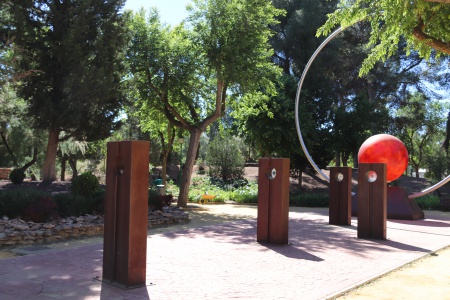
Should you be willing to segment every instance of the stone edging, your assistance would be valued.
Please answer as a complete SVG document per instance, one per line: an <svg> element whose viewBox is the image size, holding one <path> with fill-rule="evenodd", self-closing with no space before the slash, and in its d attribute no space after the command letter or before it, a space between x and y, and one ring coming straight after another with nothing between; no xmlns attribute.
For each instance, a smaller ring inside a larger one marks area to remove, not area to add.
<svg viewBox="0 0 450 300"><path fill-rule="evenodd" d="M50 242L61 241L68 238L75 238L95 236L103 234L104 224L104 218L100 215L83 215L85 216L62 218L58 220L46 223L36 223L29 221L28 222L21 219L0 219L0 247L4 246L25 245ZM183 223L189 221L189 214L181 210L177 207L166 207L161 211L148 212L148 228L150 228L178 223Z"/></svg>

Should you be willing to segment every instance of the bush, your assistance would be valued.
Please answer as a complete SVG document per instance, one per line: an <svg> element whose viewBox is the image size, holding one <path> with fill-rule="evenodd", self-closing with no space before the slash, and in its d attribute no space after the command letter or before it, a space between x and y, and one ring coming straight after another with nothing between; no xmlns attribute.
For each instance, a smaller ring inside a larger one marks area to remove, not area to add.
<svg viewBox="0 0 450 300"><path fill-rule="evenodd" d="M21 184L24 180L26 176L24 172L19 168L20 169L16 168L12 170L9 175L9 180L14 184Z"/></svg>
<svg viewBox="0 0 450 300"><path fill-rule="evenodd" d="M439 210L441 209L440 200L438 196L429 195L425 195L425 196L414 199L415 201L421 209L426 210Z"/></svg>
<svg viewBox="0 0 450 300"><path fill-rule="evenodd" d="M22 217L24 220L31 221L38 223L43 223L49 221L53 218L57 217L56 209L56 205L50 196L43 197L45 198L40 198L37 202L33 203L24 209L22 213Z"/></svg>
<svg viewBox="0 0 450 300"><path fill-rule="evenodd" d="M216 138L209 144L206 155L206 162L210 168L210 175L213 177L219 177L225 180L230 179L241 178L244 172L244 166L245 162L238 145L239 141L232 137L226 137L222 138Z"/></svg>
<svg viewBox="0 0 450 300"><path fill-rule="evenodd" d="M0 217L5 216L9 218L14 218L23 216L25 209L29 209L42 200L50 197L50 194L46 192L30 189L16 189L10 190L0 191Z"/></svg>
<svg viewBox="0 0 450 300"><path fill-rule="evenodd" d="M152 211L158 210L160 211L164 208L162 207L170 206L172 206L171 205L173 201L173 195L157 195L150 198L149 199L149 209Z"/></svg>
<svg viewBox="0 0 450 300"><path fill-rule="evenodd" d="M307 207L329 207L329 194L327 193L301 193L293 194L294 193L290 194L290 206Z"/></svg>
<svg viewBox="0 0 450 300"><path fill-rule="evenodd" d="M72 179L71 189L72 191L75 195L92 196L99 192L100 188L99 181L97 177L90 172L88 171Z"/></svg>
<svg viewBox="0 0 450 300"><path fill-rule="evenodd" d="M60 217L76 216L80 216L85 214L104 213L105 191L101 191L91 196L87 196L76 194L72 194L62 193L54 195L53 200L56 205L56 209Z"/></svg>

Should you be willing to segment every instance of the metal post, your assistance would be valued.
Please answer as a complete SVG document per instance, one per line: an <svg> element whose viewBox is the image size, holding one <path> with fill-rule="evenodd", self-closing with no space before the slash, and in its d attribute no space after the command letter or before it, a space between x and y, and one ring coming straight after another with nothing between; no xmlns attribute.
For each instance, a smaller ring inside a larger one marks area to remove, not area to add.
<svg viewBox="0 0 450 300"><path fill-rule="evenodd" d="M351 225L351 191L352 167L330 167L330 193L329 216L329 224L334 225Z"/></svg>
<svg viewBox="0 0 450 300"><path fill-rule="evenodd" d="M123 141L107 143L106 191L103 259L103 272L102 281L127 289L144 286L146 282L147 229L148 219L148 201L149 155L150 143L143 141Z"/></svg>
<svg viewBox="0 0 450 300"><path fill-rule="evenodd" d="M257 229L257 241L262 243L283 244L288 244L288 238L289 204L289 178L290 160L287 158L261 158L259 162L258 187L258 206Z"/></svg>
<svg viewBox="0 0 450 300"><path fill-rule="evenodd" d="M357 230L358 238L386 239L387 207L387 167L385 163L359 163L358 182L358 228Z"/></svg>

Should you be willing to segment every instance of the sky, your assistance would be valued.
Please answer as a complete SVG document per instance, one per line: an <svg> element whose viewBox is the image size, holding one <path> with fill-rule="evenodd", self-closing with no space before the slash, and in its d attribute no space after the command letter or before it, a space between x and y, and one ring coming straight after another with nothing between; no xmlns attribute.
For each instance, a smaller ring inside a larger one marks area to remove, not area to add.
<svg viewBox="0 0 450 300"><path fill-rule="evenodd" d="M191 2L190 0L127 0L125 4L124 9L130 9L136 11L143 7L147 10L152 7L156 7L159 12L161 21L165 23L169 24L173 26L178 24L187 17L187 13L185 8L187 4Z"/></svg>

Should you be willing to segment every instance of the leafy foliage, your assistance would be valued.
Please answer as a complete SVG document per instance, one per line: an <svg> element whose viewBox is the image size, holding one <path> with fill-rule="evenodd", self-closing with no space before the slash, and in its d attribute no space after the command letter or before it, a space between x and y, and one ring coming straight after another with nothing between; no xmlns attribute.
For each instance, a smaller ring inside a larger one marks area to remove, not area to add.
<svg viewBox="0 0 450 300"><path fill-rule="evenodd" d="M45 197L38 199L38 201L31 204L23 210L22 216L25 220L29 220L34 222L41 223L46 222L57 216L56 209L56 205L51 197Z"/></svg>
<svg viewBox="0 0 450 300"><path fill-rule="evenodd" d="M422 197L414 199L414 200L421 209L426 210L440 210L441 208L440 201L439 197L432 195L427 195Z"/></svg>
<svg viewBox="0 0 450 300"><path fill-rule="evenodd" d="M49 131L49 141L42 173L44 181L50 182L56 179L55 166L59 138L74 137L78 140L97 140L109 136L111 131L119 127L118 117L124 98L122 82L124 57L124 48L127 42L125 19L120 10L124 4L124 0L102 1L81 0L69 1L39 0L17 0L11 8L11 26L15 37L14 44L22 50L20 59L16 60L15 71L39 70L35 75L23 78L21 84L17 86L18 95L28 102L28 115L34 127ZM59 136L64 131L64 136Z"/></svg>
<svg viewBox="0 0 450 300"><path fill-rule="evenodd" d="M87 171L72 179L71 189L74 194L79 195L87 196L91 196L95 194L99 191L99 181L97 177L89 171Z"/></svg>
<svg viewBox="0 0 450 300"><path fill-rule="evenodd" d="M162 25L157 14L152 11L146 19L144 10L134 15L132 25L133 41L128 54L130 65L142 106L150 107L163 113L170 123L179 128L189 131L190 139L180 189L179 206L186 206L191 175L197 153L201 134L215 121L224 114L229 102L239 99L245 91L253 91L263 88L269 92L274 92L272 80L278 73L278 68L269 61L271 53L267 40L272 33L268 26L276 23L275 16L282 12L274 8L269 0L256 1L242 0L231 1L219 0L195 0L188 8L189 16L185 23L172 29Z"/></svg>
<svg viewBox="0 0 450 300"><path fill-rule="evenodd" d="M13 184L21 184L24 180L26 176L22 169L18 168L12 169L9 175L9 181L10 179Z"/></svg>
<svg viewBox="0 0 450 300"><path fill-rule="evenodd" d="M31 206L35 203L37 203L42 199L44 199L50 196L49 193L32 189L15 189L11 190L0 191L0 216L6 216L10 218L15 218L21 216L26 208Z"/></svg>
<svg viewBox="0 0 450 300"><path fill-rule="evenodd" d="M329 205L329 195L327 194L315 193L294 193L296 194L291 193L290 196L290 205L294 206L305 207L328 207Z"/></svg>
<svg viewBox="0 0 450 300"><path fill-rule="evenodd" d="M210 175L213 177L219 177L225 180L228 179L234 179L242 177L244 170L244 159L240 151L236 138L229 136L222 137L224 138L217 137L209 144L206 156L206 162L210 169Z"/></svg>
<svg viewBox="0 0 450 300"><path fill-rule="evenodd" d="M378 1L364 0L351 1L341 0L337 10L328 16L328 20L317 32L317 36L329 34L337 24L344 28L363 20L369 22L371 29L370 39L367 46L371 47L371 52L364 62L360 71L360 75L367 74L377 61L385 61L389 57L397 53L402 37L406 42L404 49L407 54L414 50L418 52L421 57L430 58L433 48L438 55L445 53L450 55L450 47L448 43L450 39L450 23L448 19L450 12L450 5L446 3L439 3L428 1L398 1L382 0Z"/></svg>

